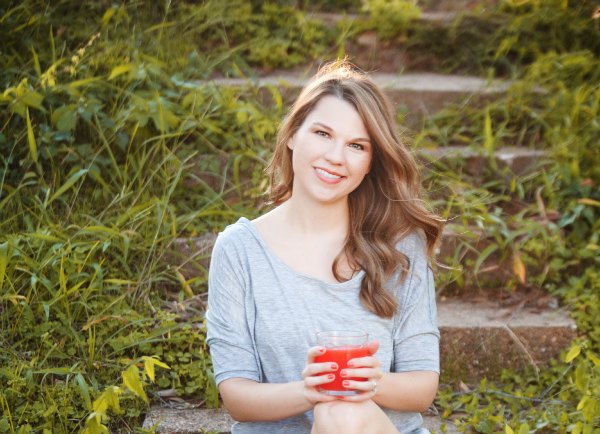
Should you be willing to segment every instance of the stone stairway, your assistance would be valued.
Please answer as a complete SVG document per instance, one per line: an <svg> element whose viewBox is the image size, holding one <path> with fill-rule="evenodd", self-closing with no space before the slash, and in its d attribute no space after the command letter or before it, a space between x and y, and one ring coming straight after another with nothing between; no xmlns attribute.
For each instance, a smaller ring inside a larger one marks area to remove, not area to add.
<svg viewBox="0 0 600 434"><path fill-rule="evenodd" d="M441 333L442 381L448 384L474 383L483 378L495 379L504 368L519 370L527 368L539 371L550 360L559 356L576 335L575 323L553 298L534 293L505 302L485 296L485 290L466 294L460 298L442 297L438 300L438 323ZM373 78L385 91L396 105L406 110L405 126L415 129L420 127L425 119L449 104L481 105L505 93L511 83L507 81L425 72L411 72L385 71L372 74ZM548 157L543 150L517 147L498 148L492 154L467 145L417 150L418 156L426 167L436 162L461 161L464 173L476 175L493 161L498 171L508 169L515 176L524 175L539 167ZM185 405L165 403L151 407L144 423L146 429L154 427L157 433L180 433L197 434L207 432L228 433L232 420L225 410L212 410ZM167 261L179 270L186 279L205 276L216 235L210 233L195 237L177 239L166 256ZM215 86L253 86L261 89L267 86L277 86L287 103L294 98L314 70L310 65L302 70L286 71L265 75L258 73L253 78L216 78L210 82ZM492 6L495 0L480 1L466 0L441 1L431 0L423 3L429 6L421 18L437 25L447 25L455 13L466 8ZM433 432L458 433L450 421L445 422L432 413L424 416L426 426ZM373 68L372 56L377 56L377 41L368 37L362 40L362 47L369 52L369 65L357 65L367 69ZM456 248L456 236L448 232L443 238L441 252L448 252ZM314 14L330 24L339 20L341 15L330 14ZM270 93L265 90L264 95L268 98ZM198 173L197 178L202 179L204 175Z"/></svg>

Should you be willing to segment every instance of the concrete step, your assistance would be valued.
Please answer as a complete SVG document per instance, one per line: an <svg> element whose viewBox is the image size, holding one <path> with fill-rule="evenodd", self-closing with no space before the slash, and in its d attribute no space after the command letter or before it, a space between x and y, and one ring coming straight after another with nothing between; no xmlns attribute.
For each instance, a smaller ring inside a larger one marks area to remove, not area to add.
<svg viewBox="0 0 600 434"><path fill-rule="evenodd" d="M500 2L499 0L420 0L416 3L423 12L452 12L459 13L471 11L481 11L492 10L497 7Z"/></svg>
<svg viewBox="0 0 600 434"><path fill-rule="evenodd" d="M442 382L453 384L475 382L482 378L497 379L502 369L522 370L528 368L538 370L551 360L557 358L576 336L576 326L566 310L555 305L552 309L548 304L538 303L525 295L514 299L512 303L504 305L496 301L484 300L470 301L450 298L438 301L438 323L441 334ZM532 294L534 298L540 299L540 294Z"/></svg>
<svg viewBox="0 0 600 434"><path fill-rule="evenodd" d="M370 75L388 96L396 107L401 107L406 111L405 124L411 127L418 127L422 119L437 112L448 104L469 101L469 104L480 104L498 97L506 92L511 85L510 81L496 80L489 80L472 76L449 75L430 73L409 73L405 74L391 73L374 73ZM312 70L307 73L290 71L252 78L212 78L209 83L219 86L228 86L239 87L252 86L258 88L262 97L268 102L272 97L268 88L273 86L279 88L286 103L291 103L311 76Z"/></svg>
<svg viewBox="0 0 600 434"><path fill-rule="evenodd" d="M458 13L468 11L472 12L490 10L498 5L499 0L415 0L414 2L424 14L428 13L443 12L451 12ZM311 11L321 11L326 10L330 13L346 13L350 14L359 11L362 5L360 1L355 1L353 6L352 4L342 8L326 4L324 5L317 2L296 2L294 2L295 7L300 7L308 13ZM322 12L313 12L316 13L324 13Z"/></svg>
<svg viewBox="0 0 600 434"><path fill-rule="evenodd" d="M151 406L143 425L143 429L150 429L155 426L157 434L190 434L217 433L222 434L229 433L233 420L225 409L187 408L174 408L166 406ZM439 417L431 415L423 415L424 425L434 433L444 432L450 434L458 433L458 430L450 423L443 423ZM442 431L442 425L445 425L445 431Z"/></svg>
<svg viewBox="0 0 600 434"><path fill-rule="evenodd" d="M542 167L549 162L549 157L547 151L540 149L531 149L520 147L504 147L496 149L491 155L483 149L466 146L449 146L429 149L417 149L416 154L421 160L426 163L425 167L428 167L427 163L440 163L444 165L455 164L459 164L461 171L472 176L480 176L487 169L492 169L502 171L505 167L512 174L516 176L522 176Z"/></svg>
<svg viewBox="0 0 600 434"><path fill-rule="evenodd" d="M368 18L368 14L330 12L316 12L312 13L308 13L309 17L323 22L327 26L333 26L341 22L350 22L364 20ZM418 20L429 23L439 23L446 24L456 18L459 14L464 12L457 9L451 10L448 9L444 10L439 9L437 10L422 10L421 14Z"/></svg>

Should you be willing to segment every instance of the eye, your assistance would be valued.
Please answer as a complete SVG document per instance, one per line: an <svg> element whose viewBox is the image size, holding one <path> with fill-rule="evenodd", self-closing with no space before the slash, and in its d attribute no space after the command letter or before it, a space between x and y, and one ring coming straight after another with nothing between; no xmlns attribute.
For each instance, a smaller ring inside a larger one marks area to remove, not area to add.
<svg viewBox="0 0 600 434"><path fill-rule="evenodd" d="M350 143L349 146L354 149L359 150L363 150L365 149L364 145L357 143Z"/></svg>
<svg viewBox="0 0 600 434"><path fill-rule="evenodd" d="M319 135L323 137L329 137L329 134L326 132L322 130L317 130L316 129L315 134Z"/></svg>

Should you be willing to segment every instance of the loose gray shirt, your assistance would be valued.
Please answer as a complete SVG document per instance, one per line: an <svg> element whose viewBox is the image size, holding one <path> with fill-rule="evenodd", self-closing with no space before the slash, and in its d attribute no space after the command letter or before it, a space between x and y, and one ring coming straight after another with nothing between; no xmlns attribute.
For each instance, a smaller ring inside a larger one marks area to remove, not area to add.
<svg viewBox="0 0 600 434"><path fill-rule="evenodd" d="M283 383L301 380L301 373L305 365L307 349L316 345L316 332L323 330L362 330L368 332L370 340L379 340L380 347L377 353L383 371L399 372L414 371L439 371L439 332L437 328L434 283L425 252L425 243L415 232L399 242L398 249L410 258L410 270L407 278L400 284L388 284L386 289L394 294L399 302L396 315L390 319L383 319L367 310L359 300L360 285L365 271L361 271L350 280L339 283L330 283L295 271L280 260L266 244L253 224L245 218L240 218L236 223L229 226L219 235L213 250L210 268L207 319L207 340L213 361L216 384L230 378L243 378L266 383ZM310 434L312 423L312 410L303 414L274 422L237 422L232 428L232 434L262 434L267 433ZM410 432L421 427L422 419L420 413L400 412L383 409L402 433Z"/></svg>

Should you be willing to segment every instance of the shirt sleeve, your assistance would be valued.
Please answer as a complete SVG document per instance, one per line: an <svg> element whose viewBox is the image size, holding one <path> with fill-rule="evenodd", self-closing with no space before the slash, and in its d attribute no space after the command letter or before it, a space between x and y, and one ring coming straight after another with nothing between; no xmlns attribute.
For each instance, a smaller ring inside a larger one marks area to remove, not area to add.
<svg viewBox="0 0 600 434"><path fill-rule="evenodd" d="M425 244L422 238L416 234L412 234L406 242L404 252L410 258L410 271L402 287L399 309L396 319L394 338L394 359L393 368L395 372L418 371L431 371L440 372L439 353L439 342L440 334L437 326L435 292L433 274L426 255Z"/></svg>
<svg viewBox="0 0 600 434"><path fill-rule="evenodd" d="M243 259L240 254L231 234L222 233L218 237L213 250L209 271L208 286L208 308L206 313L207 339L213 364L216 385L229 378L244 378L256 381L260 381L261 376L250 325L252 314L249 307L248 286Z"/></svg>

